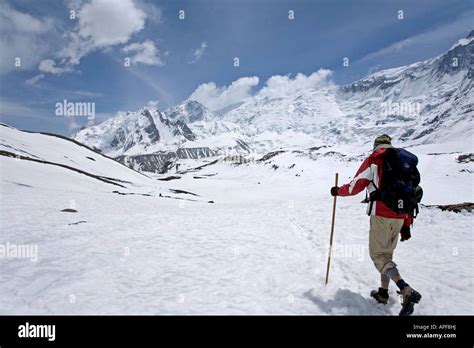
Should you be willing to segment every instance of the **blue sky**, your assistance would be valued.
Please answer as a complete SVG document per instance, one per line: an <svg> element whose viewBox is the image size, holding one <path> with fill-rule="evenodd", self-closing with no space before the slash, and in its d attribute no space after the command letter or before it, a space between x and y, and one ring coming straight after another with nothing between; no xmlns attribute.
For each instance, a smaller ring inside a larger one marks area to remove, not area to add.
<svg viewBox="0 0 474 348"><path fill-rule="evenodd" d="M196 0L189 1L109 0L44 0L38 1L8 0L0 5L0 120L19 128L69 134L89 121L83 117L59 117L55 115L55 103L63 101L95 103L97 123L121 110L136 110L151 102L163 110L191 96L196 97L212 109L224 107L256 93L266 86L269 78L283 88L314 87L319 80L329 79L338 84L349 83L377 70L404 65L435 56L448 50L458 38L465 36L473 28L474 0L429 1L369 0ZM349 66L343 66L343 57L349 58ZM15 66L15 58L21 58L21 66ZM239 67L234 66L234 57L239 57ZM124 66L124 58L130 59L130 66ZM294 11L294 19L289 19L289 11ZM182 9L186 18L178 18ZM69 18L73 10L76 18Z"/></svg>

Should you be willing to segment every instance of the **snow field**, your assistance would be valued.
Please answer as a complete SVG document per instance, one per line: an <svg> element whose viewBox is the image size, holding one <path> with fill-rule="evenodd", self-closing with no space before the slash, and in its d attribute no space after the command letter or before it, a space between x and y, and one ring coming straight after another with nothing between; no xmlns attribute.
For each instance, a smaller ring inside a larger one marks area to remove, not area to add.
<svg viewBox="0 0 474 348"><path fill-rule="evenodd" d="M2 314L325 314L359 314L378 315L397 314L400 308L393 283L390 290L391 298L388 306L377 305L367 294L378 285L379 277L368 255L368 218L365 214L365 205L359 203L363 195L338 200L332 264L329 285L323 284L326 267L332 199L328 192L333 183L335 170L339 170L341 183L354 173L359 163L340 162L330 158L313 161L302 158L292 158L296 164L292 169L261 164L235 166L225 163L207 167L196 173L184 174L181 179L158 184L194 192L215 204L139 196L123 196L96 190L71 191L60 187L52 192L45 188L21 186L2 181L2 242L38 245L38 262L22 259L2 259L0 306ZM424 208L415 222L411 240L399 244L395 257L403 277L424 296L415 314L472 314L473 243L471 214L443 212L433 208ZM73 200L78 213L60 213ZM205 179L193 179L193 175L216 174ZM284 154L273 159L290 165ZM424 176L429 183L431 173Z"/></svg>

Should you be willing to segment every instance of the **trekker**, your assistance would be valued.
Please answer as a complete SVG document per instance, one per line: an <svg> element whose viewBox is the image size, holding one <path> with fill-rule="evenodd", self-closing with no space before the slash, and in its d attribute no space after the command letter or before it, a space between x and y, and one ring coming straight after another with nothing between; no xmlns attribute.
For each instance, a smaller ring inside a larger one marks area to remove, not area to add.
<svg viewBox="0 0 474 348"><path fill-rule="evenodd" d="M385 134L375 139L372 154L365 159L351 182L340 187L331 187L331 196L350 196L355 195L367 188L368 196L365 201L369 203L367 212L370 216L369 247L370 256L381 276L381 285L379 289L371 291L371 296L380 303L387 304L389 297L388 289L391 278L400 290L398 293L402 295L402 308L399 315L409 315L413 313L414 304L420 301L421 295L403 280L392 257L400 233L402 242L411 238L410 227L418 210L417 203L421 201L422 190L419 185L420 177L415 165L419 162L416 156L405 150L392 147L390 136Z"/></svg>

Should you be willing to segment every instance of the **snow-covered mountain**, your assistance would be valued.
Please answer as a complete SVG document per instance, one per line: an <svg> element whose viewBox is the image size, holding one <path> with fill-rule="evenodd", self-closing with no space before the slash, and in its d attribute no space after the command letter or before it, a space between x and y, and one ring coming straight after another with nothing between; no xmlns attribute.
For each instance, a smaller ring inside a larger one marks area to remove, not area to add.
<svg viewBox="0 0 474 348"><path fill-rule="evenodd" d="M187 125L183 119L201 119L199 112L199 104L188 104L179 110L184 113L180 114L176 111L170 113L170 117L154 108L145 108L135 112L120 113L115 117L111 118L96 126L85 128L74 135L74 139L112 157L136 170L161 173L168 170L176 159L183 158L198 158L210 156L214 154L209 148L195 147L186 147L186 143L196 141L196 136ZM202 112L206 111L202 105Z"/></svg>
<svg viewBox="0 0 474 348"><path fill-rule="evenodd" d="M172 167L174 162L181 158L201 158L205 155L258 153L263 154L280 149L301 149L330 144L344 146L357 152L371 142L376 135L388 133L398 142L407 145L446 142L462 137L472 136L474 113L473 79L474 75L474 30L465 38L461 39L446 53L437 57L402 67L377 72L346 86L337 86L330 82L317 89L305 89L292 94L279 97L263 97L258 94L250 99L214 113L198 102L189 99L161 113L154 109L143 109L137 112L123 113L100 124L80 131L74 138L139 170L162 172Z"/></svg>
<svg viewBox="0 0 474 348"><path fill-rule="evenodd" d="M460 40L446 53L438 57L406 66L377 72L351 84L344 86L329 86L324 88L303 90L292 95L279 98L265 98L255 97L223 115L223 119L244 127L247 136L252 138L252 144L269 150L273 147L307 146L313 143L360 144L371 142L374 137L382 133L389 133L395 140L411 143L426 143L447 141L472 134L474 114L474 93L473 88L474 66L474 30L468 37Z"/></svg>
<svg viewBox="0 0 474 348"><path fill-rule="evenodd" d="M179 119L173 120L164 117L162 113L155 109L149 109L145 108L136 112L119 113L116 117L111 118L98 125L86 128L75 134L74 139L97 149L104 153L114 157L122 155L134 155L154 152L167 149L171 146L178 146L188 140L193 141L196 137L191 130L187 127L186 123Z"/></svg>
<svg viewBox="0 0 474 348"><path fill-rule="evenodd" d="M407 66L378 72L347 86L338 89L338 102L344 114L358 122L358 136L374 135L374 131L382 130L394 135L398 140L422 143L428 143L448 141L459 137L472 135L472 124L474 113L474 92L473 88L474 68L474 30L467 37L458 41L446 54Z"/></svg>
<svg viewBox="0 0 474 348"><path fill-rule="evenodd" d="M222 122L215 119L215 115L203 105L195 101L188 100L162 113L155 108L144 108L136 112L122 112L100 124L83 129L73 136L75 140L85 144L137 170L160 173L165 172L171 168L178 159L196 159L213 156L218 153L224 148L231 150L237 148L247 151L248 147L244 141L239 138L242 132L232 123ZM188 124L192 125L191 129Z"/></svg>

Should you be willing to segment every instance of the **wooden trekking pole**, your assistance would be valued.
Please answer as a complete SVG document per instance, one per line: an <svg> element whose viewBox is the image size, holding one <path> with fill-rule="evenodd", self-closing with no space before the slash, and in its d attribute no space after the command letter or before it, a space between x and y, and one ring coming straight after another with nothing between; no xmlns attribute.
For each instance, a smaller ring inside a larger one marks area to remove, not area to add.
<svg viewBox="0 0 474 348"><path fill-rule="evenodd" d="M325 283L327 286L328 282L329 273L330 265L332 248L333 240L334 228L335 222L336 202L337 195L335 195L333 201L332 221L331 226L330 240L328 257L327 268ZM335 185L337 188L338 184L338 173L336 173L335 176Z"/></svg>

